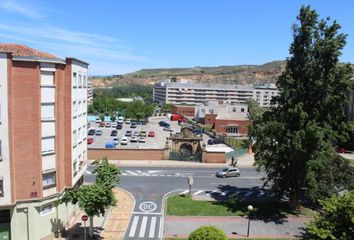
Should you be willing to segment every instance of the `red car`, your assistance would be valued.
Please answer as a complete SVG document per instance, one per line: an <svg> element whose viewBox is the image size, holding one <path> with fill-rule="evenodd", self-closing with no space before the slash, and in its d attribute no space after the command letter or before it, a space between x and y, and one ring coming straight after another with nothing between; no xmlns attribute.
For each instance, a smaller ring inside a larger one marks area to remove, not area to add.
<svg viewBox="0 0 354 240"><path fill-rule="evenodd" d="M91 144L95 141L94 140L93 138L87 138L87 144Z"/></svg>
<svg viewBox="0 0 354 240"><path fill-rule="evenodd" d="M154 137L155 136L155 132L153 131L149 131L148 136L149 137Z"/></svg>
<svg viewBox="0 0 354 240"><path fill-rule="evenodd" d="M103 122L102 121L99 125L99 127L105 127L105 123Z"/></svg>

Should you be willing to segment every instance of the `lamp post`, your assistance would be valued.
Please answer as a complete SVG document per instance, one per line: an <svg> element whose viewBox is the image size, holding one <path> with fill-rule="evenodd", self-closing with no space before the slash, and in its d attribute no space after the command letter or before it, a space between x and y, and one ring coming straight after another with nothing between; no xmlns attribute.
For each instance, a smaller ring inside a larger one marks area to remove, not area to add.
<svg viewBox="0 0 354 240"><path fill-rule="evenodd" d="M251 219L250 214L251 216L251 211L253 210L253 206L252 205L248 205L247 210L248 208L248 226L247 233L247 237L249 237L250 225L250 221Z"/></svg>

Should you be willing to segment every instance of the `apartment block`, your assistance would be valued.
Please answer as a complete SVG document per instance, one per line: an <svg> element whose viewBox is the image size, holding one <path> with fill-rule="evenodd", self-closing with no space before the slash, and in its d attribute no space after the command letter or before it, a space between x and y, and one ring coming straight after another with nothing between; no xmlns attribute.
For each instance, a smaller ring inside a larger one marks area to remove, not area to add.
<svg viewBox="0 0 354 240"><path fill-rule="evenodd" d="M83 175L86 169L87 151L86 133L87 129L87 84L88 64L80 60L73 58L62 59L50 54L35 50L24 45L10 44L0 44L0 216L3 239L24 239L35 240L52 238L53 234L65 226L78 208L74 205L58 205L58 200L67 188L81 185L83 181Z"/></svg>
<svg viewBox="0 0 354 240"><path fill-rule="evenodd" d="M252 98L256 100L261 107L271 107L271 99L278 94L278 90L274 84L243 85L235 85L201 84L186 80L178 82L174 82L170 80L164 80L155 84L153 91L153 100L161 105L165 103L178 104L189 104L196 105L208 101L223 101L236 104L245 104L247 99Z"/></svg>

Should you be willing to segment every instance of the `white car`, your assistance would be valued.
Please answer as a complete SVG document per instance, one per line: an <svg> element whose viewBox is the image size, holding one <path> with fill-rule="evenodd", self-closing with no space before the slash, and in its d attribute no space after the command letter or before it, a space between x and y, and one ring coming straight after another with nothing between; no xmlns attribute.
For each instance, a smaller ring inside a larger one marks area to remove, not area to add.
<svg viewBox="0 0 354 240"><path fill-rule="evenodd" d="M112 123L112 128L116 128L117 127L117 123L115 122Z"/></svg>
<svg viewBox="0 0 354 240"><path fill-rule="evenodd" d="M144 137L140 137L138 141L140 142L138 143L145 143L146 142L146 138Z"/></svg>
<svg viewBox="0 0 354 240"><path fill-rule="evenodd" d="M130 124L131 122L131 120L130 119L126 119L125 122L126 124Z"/></svg>
<svg viewBox="0 0 354 240"><path fill-rule="evenodd" d="M119 143L119 138L114 138L112 142L116 145L120 144Z"/></svg>
<svg viewBox="0 0 354 240"><path fill-rule="evenodd" d="M132 136L130 140L130 142L137 142L138 140L139 139L135 136Z"/></svg>
<svg viewBox="0 0 354 240"><path fill-rule="evenodd" d="M127 145L128 143L128 138L126 137L124 137L122 138L120 143L122 144L120 145Z"/></svg>
<svg viewBox="0 0 354 240"><path fill-rule="evenodd" d="M120 116L118 119L118 124L123 124L124 122L124 117Z"/></svg>

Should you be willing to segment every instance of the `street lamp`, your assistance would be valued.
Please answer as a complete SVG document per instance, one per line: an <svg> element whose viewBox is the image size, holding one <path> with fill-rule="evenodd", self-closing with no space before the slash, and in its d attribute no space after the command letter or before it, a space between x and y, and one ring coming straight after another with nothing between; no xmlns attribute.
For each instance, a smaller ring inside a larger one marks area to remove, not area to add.
<svg viewBox="0 0 354 240"><path fill-rule="evenodd" d="M247 237L249 237L250 225L250 221L251 219L250 214L251 216L251 211L253 210L253 206L252 205L248 205L247 210L248 208L248 226L247 233Z"/></svg>

